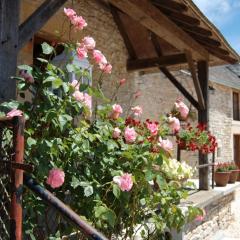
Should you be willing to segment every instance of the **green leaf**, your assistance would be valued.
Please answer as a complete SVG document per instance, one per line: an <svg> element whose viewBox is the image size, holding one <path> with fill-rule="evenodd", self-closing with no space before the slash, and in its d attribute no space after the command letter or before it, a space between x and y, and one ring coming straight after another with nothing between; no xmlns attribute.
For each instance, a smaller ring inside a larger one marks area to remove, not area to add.
<svg viewBox="0 0 240 240"><path fill-rule="evenodd" d="M60 88L58 87L62 86L63 82L62 79L58 78L55 78L52 82L52 87L55 89Z"/></svg>
<svg viewBox="0 0 240 240"><path fill-rule="evenodd" d="M92 195L93 193L93 187L92 186L88 186L84 188L84 196L88 197Z"/></svg>
<svg viewBox="0 0 240 240"><path fill-rule="evenodd" d="M71 72L69 73L74 72L75 69L73 64L67 64L66 68L68 72Z"/></svg>
<svg viewBox="0 0 240 240"><path fill-rule="evenodd" d="M36 140L30 137L28 137L27 142L28 146L31 147L31 146L36 144L38 142Z"/></svg>
<svg viewBox="0 0 240 240"><path fill-rule="evenodd" d="M47 60L43 58L36 58L37 60L44 63L48 63L48 60Z"/></svg>
<svg viewBox="0 0 240 240"><path fill-rule="evenodd" d="M27 65L20 65L19 64L18 69L23 70L27 70L25 71L31 72L32 71L32 67Z"/></svg>
<svg viewBox="0 0 240 240"><path fill-rule="evenodd" d="M121 191L119 187L115 184L113 184L113 193L116 198L119 199L120 195L121 195Z"/></svg>
<svg viewBox="0 0 240 240"><path fill-rule="evenodd" d="M54 50L54 48L47 43L45 42L41 44L42 49L43 53L47 55L51 54Z"/></svg>
<svg viewBox="0 0 240 240"><path fill-rule="evenodd" d="M79 179L78 179L74 176L72 178L71 185L75 190L79 185L80 187L80 183L81 183Z"/></svg>
<svg viewBox="0 0 240 240"><path fill-rule="evenodd" d="M107 221L110 226L114 227L116 219L116 214L110 209L106 207L102 206L97 206L99 207L95 207L95 217Z"/></svg>

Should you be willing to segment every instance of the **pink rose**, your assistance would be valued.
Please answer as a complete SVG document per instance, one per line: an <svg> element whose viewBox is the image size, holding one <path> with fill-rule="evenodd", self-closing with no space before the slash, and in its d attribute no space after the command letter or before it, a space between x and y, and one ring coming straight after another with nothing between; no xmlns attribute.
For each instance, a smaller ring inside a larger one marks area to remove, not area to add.
<svg viewBox="0 0 240 240"><path fill-rule="evenodd" d="M73 97L77 100L75 101L83 102L85 98L84 99L84 94L81 92L77 90L78 91L76 91L73 93Z"/></svg>
<svg viewBox="0 0 240 240"><path fill-rule="evenodd" d="M173 146L172 142L168 139L164 140L160 137L159 136L159 141L158 145L167 152L171 152L173 150Z"/></svg>
<svg viewBox="0 0 240 240"><path fill-rule="evenodd" d="M64 12L67 17L71 20L76 16L76 13L73 9L69 8L64 8Z"/></svg>
<svg viewBox="0 0 240 240"><path fill-rule="evenodd" d="M119 118L120 114L122 114L123 111L121 106L118 104L114 104L112 107L112 111L113 109L111 116L111 118L115 120Z"/></svg>
<svg viewBox="0 0 240 240"><path fill-rule="evenodd" d="M127 173L125 173L121 176L117 176L113 177L113 182L117 184L122 191L126 191L128 192L132 189L133 185L132 175Z"/></svg>
<svg viewBox="0 0 240 240"><path fill-rule="evenodd" d="M148 120L146 122L147 129L152 133L150 134L154 136L158 134L158 123L156 122L152 122Z"/></svg>
<svg viewBox="0 0 240 240"><path fill-rule="evenodd" d="M169 126L173 132L178 132L180 129L180 122L178 118L169 116L168 119Z"/></svg>
<svg viewBox="0 0 240 240"><path fill-rule="evenodd" d="M92 98L89 94L85 93L84 94L84 98L83 102L85 105L89 110L90 112L92 109Z"/></svg>
<svg viewBox="0 0 240 240"><path fill-rule="evenodd" d="M138 106L134 106L136 107L132 107L131 110L133 111L134 115L138 117L139 116L141 115L143 111L142 112L142 107Z"/></svg>
<svg viewBox="0 0 240 240"><path fill-rule="evenodd" d="M12 118L18 116L22 116L23 114L24 113L20 110L16 109L12 109L11 111L6 114L7 119L8 118Z"/></svg>
<svg viewBox="0 0 240 240"><path fill-rule="evenodd" d="M117 126L116 128L114 128L112 136L115 140L116 139L120 137L121 131Z"/></svg>
<svg viewBox="0 0 240 240"><path fill-rule="evenodd" d="M187 117L189 113L189 109L186 105L186 104L182 102L182 99L178 98L180 99L177 99L175 103L175 107L179 112L182 118L186 118Z"/></svg>
<svg viewBox="0 0 240 240"><path fill-rule="evenodd" d="M132 143L136 140L137 136L137 134L134 128L132 127L133 128L129 127L126 127L124 134L124 137L127 143Z"/></svg>
<svg viewBox="0 0 240 240"><path fill-rule="evenodd" d="M71 22L77 30L82 30L85 26L86 28L87 24L85 20L82 16L73 16L71 20L70 18Z"/></svg>
<svg viewBox="0 0 240 240"><path fill-rule="evenodd" d="M94 61L98 64L106 65L107 63L107 61L105 57L102 53L101 51L97 50L93 50L93 57Z"/></svg>
<svg viewBox="0 0 240 240"><path fill-rule="evenodd" d="M96 44L95 40L91 37L84 37L82 40L82 44L84 45L86 49L91 50L95 48Z"/></svg>
<svg viewBox="0 0 240 240"><path fill-rule="evenodd" d="M80 60L86 58L87 56L87 50L84 46L80 45L76 50L77 51L77 55Z"/></svg>
<svg viewBox="0 0 240 240"><path fill-rule="evenodd" d="M108 63L106 64L101 64L100 62L99 66L101 70L105 73L110 74L112 69L112 65Z"/></svg>
<svg viewBox="0 0 240 240"><path fill-rule="evenodd" d="M53 188L57 188L61 186L64 182L65 174L62 170L58 169L53 169L49 171L49 174L46 182Z"/></svg>
<svg viewBox="0 0 240 240"><path fill-rule="evenodd" d="M126 83L126 79L121 79L119 82L120 85L124 85Z"/></svg>
<svg viewBox="0 0 240 240"><path fill-rule="evenodd" d="M34 79L32 75L31 75L27 72L23 70L20 71L20 76L23 77L26 82L30 83L34 83Z"/></svg>
<svg viewBox="0 0 240 240"><path fill-rule="evenodd" d="M79 89L80 85L78 81L77 80L73 80L71 83L71 85L77 92Z"/></svg>

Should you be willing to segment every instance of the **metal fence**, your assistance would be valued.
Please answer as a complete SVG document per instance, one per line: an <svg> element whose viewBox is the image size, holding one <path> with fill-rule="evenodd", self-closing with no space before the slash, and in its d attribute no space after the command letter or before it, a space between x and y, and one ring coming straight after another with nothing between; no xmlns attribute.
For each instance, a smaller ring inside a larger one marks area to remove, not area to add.
<svg viewBox="0 0 240 240"><path fill-rule="evenodd" d="M36 182L31 176L24 173L24 171L31 172L33 169L31 165L26 165L23 163L24 151L24 117L15 117L12 119L4 118L0 118L0 240L30 240L34 239L41 240L53 239L74 240L95 239L100 240L108 240L105 236L100 233L50 192L41 185ZM40 208L35 212L33 207L22 209L22 197L25 205L31 206L31 200L38 201ZM70 205L71 199L63 199ZM23 221L26 225L22 224Z"/></svg>

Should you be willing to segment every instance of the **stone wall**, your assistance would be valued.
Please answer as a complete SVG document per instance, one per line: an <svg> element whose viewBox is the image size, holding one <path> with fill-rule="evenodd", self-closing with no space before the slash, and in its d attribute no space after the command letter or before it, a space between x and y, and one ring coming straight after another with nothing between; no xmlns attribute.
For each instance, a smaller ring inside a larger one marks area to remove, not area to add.
<svg viewBox="0 0 240 240"><path fill-rule="evenodd" d="M231 193L217 200L212 202L204 208L206 215L203 221L201 222L194 221L194 222L186 226L185 231L184 229L185 234L183 238L183 240L210 240L213 235L219 230L223 230L227 228L229 224L233 219L233 215L231 210L231 206L232 202L234 199L234 193Z"/></svg>

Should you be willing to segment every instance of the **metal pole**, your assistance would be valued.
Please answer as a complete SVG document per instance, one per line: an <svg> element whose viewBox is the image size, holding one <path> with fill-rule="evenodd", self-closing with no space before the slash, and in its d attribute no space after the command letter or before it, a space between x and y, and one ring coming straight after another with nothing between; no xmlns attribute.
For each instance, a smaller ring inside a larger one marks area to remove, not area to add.
<svg viewBox="0 0 240 240"><path fill-rule="evenodd" d="M25 174L24 175L24 185L25 185L31 190L48 204L53 207L60 213L78 227L82 230L84 234L94 240L108 240L105 236L100 233L94 228L86 222L81 219L73 210L68 207L60 200L52 194L52 193L45 189L41 186L33 179Z"/></svg>
<svg viewBox="0 0 240 240"><path fill-rule="evenodd" d="M23 174L23 170L17 169L11 167L11 198L10 221L10 240L22 240L22 196ZM24 149L24 123L25 125L24 117L14 117L13 120L13 146L14 152L13 161L16 163L21 164L23 163Z"/></svg>

